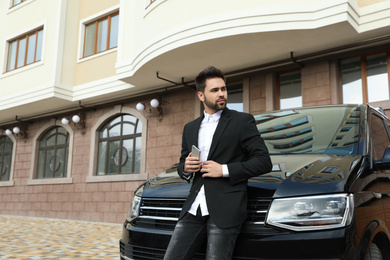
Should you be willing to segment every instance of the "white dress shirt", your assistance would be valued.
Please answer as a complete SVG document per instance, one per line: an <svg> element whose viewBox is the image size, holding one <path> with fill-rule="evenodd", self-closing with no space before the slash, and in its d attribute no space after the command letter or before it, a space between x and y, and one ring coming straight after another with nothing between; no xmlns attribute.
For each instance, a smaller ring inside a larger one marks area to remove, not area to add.
<svg viewBox="0 0 390 260"><path fill-rule="evenodd" d="M198 139L198 145L201 152L200 155L200 161L207 161L208 156L214 133L217 127L220 118L222 113L222 109L212 115L210 115L205 112L204 113L205 116L201 123L199 130ZM190 208L188 212L195 216L198 208L199 206L203 217L209 214L207 206L204 188L204 184L200 190L198 194ZM222 165L223 171L223 177L229 177L228 169L226 164Z"/></svg>

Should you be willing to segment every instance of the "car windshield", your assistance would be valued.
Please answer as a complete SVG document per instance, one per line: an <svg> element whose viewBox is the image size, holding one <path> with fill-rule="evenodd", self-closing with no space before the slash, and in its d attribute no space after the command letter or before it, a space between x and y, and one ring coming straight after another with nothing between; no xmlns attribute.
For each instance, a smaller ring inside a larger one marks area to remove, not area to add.
<svg viewBox="0 0 390 260"><path fill-rule="evenodd" d="M255 116L257 127L269 150L270 154L287 154L291 153L300 154L312 153L319 154L357 154L359 138L359 127L361 108L357 106L331 106L329 107L301 108L263 113Z"/></svg>

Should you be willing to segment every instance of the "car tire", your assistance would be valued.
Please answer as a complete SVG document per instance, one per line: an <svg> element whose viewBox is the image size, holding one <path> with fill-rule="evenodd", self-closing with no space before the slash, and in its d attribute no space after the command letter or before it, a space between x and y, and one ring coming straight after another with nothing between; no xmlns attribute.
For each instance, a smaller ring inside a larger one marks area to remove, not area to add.
<svg viewBox="0 0 390 260"><path fill-rule="evenodd" d="M364 258L364 260L383 260L382 254L378 246L374 243L372 243L369 248L367 253L366 254Z"/></svg>

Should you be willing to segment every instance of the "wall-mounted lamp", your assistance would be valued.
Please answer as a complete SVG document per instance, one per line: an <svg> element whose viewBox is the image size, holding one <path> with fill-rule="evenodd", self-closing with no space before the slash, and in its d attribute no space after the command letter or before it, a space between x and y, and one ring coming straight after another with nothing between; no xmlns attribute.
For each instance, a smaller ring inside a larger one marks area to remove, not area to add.
<svg viewBox="0 0 390 260"><path fill-rule="evenodd" d="M138 111L143 111L145 109L145 105L142 103L137 103L136 108Z"/></svg>
<svg viewBox="0 0 390 260"><path fill-rule="evenodd" d="M79 112L81 113L76 114L71 117L70 116L66 116L61 119L61 123L65 125L69 125L71 121L72 123L73 121L73 126L77 128L81 128L82 134L85 134L86 128L86 124L85 113L83 112Z"/></svg>
<svg viewBox="0 0 390 260"><path fill-rule="evenodd" d="M157 115L159 117L159 121L161 121L163 116L163 111L161 105L161 101L158 99L154 98L149 103L137 103L136 108L139 111L143 111L146 109L147 109L149 113L153 113Z"/></svg>
<svg viewBox="0 0 390 260"><path fill-rule="evenodd" d="M75 115L72 117L72 121L77 124L78 123L82 122L81 121L81 119L80 115ZM83 121L85 124L85 115L83 115Z"/></svg>
<svg viewBox="0 0 390 260"><path fill-rule="evenodd" d="M28 128L27 124L23 123L19 125L12 128L12 130L8 129L5 130L5 134L8 136L15 135L17 137L24 137L26 141L27 137L27 132Z"/></svg>
<svg viewBox="0 0 390 260"><path fill-rule="evenodd" d="M70 122L65 116L63 119L62 117L61 123L64 125L68 125Z"/></svg>
<svg viewBox="0 0 390 260"><path fill-rule="evenodd" d="M21 130L20 128L16 126L16 127L13 128L13 132L16 134L20 134Z"/></svg>
<svg viewBox="0 0 390 260"><path fill-rule="evenodd" d="M150 101L150 105L154 108L157 108L159 105L160 104L159 100L155 99L153 99Z"/></svg>
<svg viewBox="0 0 390 260"><path fill-rule="evenodd" d="M5 134L9 136L13 134L13 132L11 130L7 129L5 130Z"/></svg>

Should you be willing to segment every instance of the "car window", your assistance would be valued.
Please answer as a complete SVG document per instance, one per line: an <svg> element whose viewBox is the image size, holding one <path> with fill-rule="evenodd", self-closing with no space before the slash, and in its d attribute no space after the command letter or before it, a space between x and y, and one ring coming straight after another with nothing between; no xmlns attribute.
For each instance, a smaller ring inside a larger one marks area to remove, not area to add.
<svg viewBox="0 0 390 260"><path fill-rule="evenodd" d="M378 160L382 158L384 154L385 150L390 144L389 138L387 133L383 119L374 114L372 114L371 118L370 131L374 160Z"/></svg>
<svg viewBox="0 0 390 260"><path fill-rule="evenodd" d="M308 153L325 154L357 154L359 141L359 127L361 112L359 107L353 106L337 106L333 107L299 108L294 109L263 113L255 116L257 127L266 144L268 149L271 154L288 154L293 153L304 154Z"/></svg>

